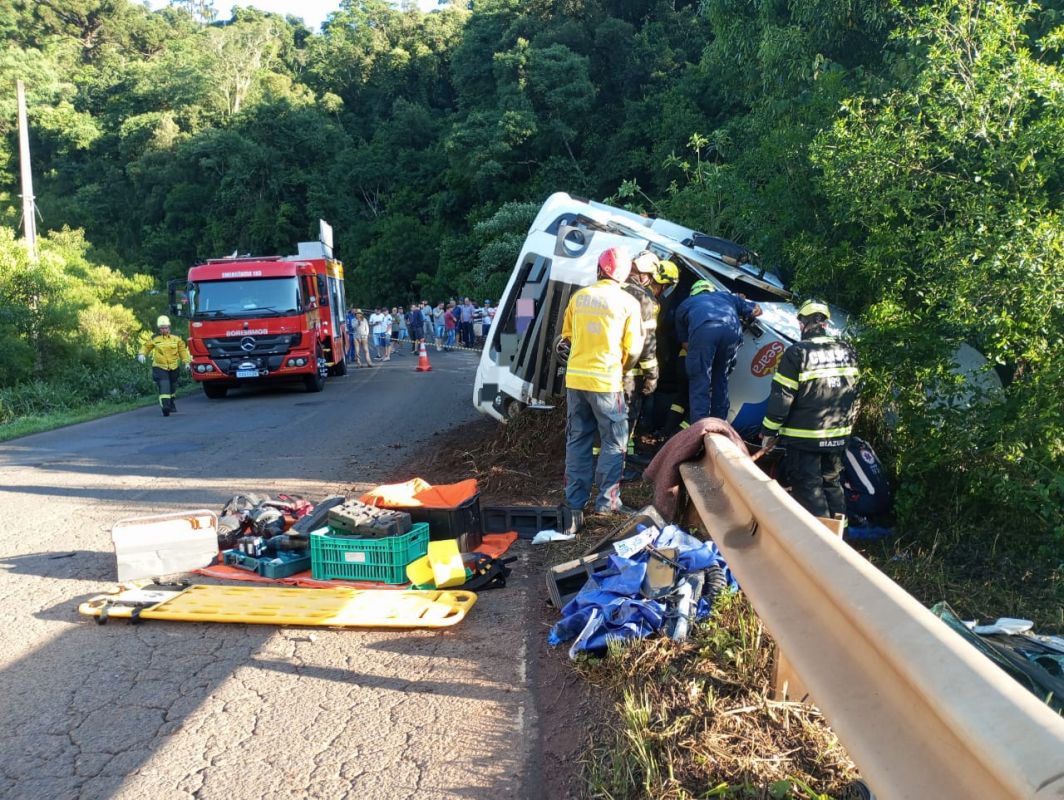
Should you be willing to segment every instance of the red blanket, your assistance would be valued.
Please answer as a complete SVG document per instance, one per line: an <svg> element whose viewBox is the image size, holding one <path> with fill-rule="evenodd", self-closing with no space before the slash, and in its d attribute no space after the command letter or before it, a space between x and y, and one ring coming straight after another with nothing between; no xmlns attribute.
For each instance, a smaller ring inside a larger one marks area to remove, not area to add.
<svg viewBox="0 0 1064 800"><path fill-rule="evenodd" d="M710 417L702 419L670 438L654 458L644 472L644 477L654 482L654 505L666 520L675 522L681 480L679 468L682 463L698 459L704 451L704 438L706 434L713 433L727 436L744 452L748 452L745 444L739 434L725 420Z"/></svg>

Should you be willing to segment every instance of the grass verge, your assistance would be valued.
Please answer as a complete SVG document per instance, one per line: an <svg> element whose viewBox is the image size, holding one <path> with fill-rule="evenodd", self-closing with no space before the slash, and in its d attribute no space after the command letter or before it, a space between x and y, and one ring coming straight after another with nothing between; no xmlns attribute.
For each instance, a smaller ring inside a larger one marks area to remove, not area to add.
<svg viewBox="0 0 1064 800"><path fill-rule="evenodd" d="M614 648L605 659L577 661L575 671L601 693L614 714L590 731L588 747L579 766L586 796L606 800L678 800L688 798L845 799L866 797L854 782L858 773L816 708L772 700L769 683L774 644L741 594L721 601L710 621L696 627L685 644L654 637ZM927 607L945 599L962 618L1022 617L1032 619L1040 633L1064 631L1064 568L1060 560L1017 551L1014 546L1022 521L1002 539L987 530L961 530L954 519L927 517L919 533L901 534L883 541L850 543L867 559ZM562 405L549 412L527 411L449 454L451 468L474 473L485 492L504 496L510 501L552 505L562 501L565 419ZM581 556L586 547L618 523L616 518L588 517L588 531L575 541L551 545L550 564ZM623 501L636 508L652 501L650 484L625 484ZM551 654L564 661L564 648Z"/></svg>
<svg viewBox="0 0 1064 800"><path fill-rule="evenodd" d="M45 414L21 417L11 422L0 425L0 443L33 434L44 432L158 403L157 396L144 396L138 398L114 402L104 402L88 404L78 408L63 410ZM198 385L179 387L177 392L178 398L198 392Z"/></svg>
<svg viewBox="0 0 1064 800"><path fill-rule="evenodd" d="M709 621L696 627L688 641L680 643L658 637L614 646L606 659L579 661L576 668L589 680L617 698L617 721L591 747L581 765L589 797L607 800L685 800L689 798L855 798L861 795L853 783L858 773L817 709L800 703L772 700L771 679L775 646L741 592L720 597Z"/></svg>

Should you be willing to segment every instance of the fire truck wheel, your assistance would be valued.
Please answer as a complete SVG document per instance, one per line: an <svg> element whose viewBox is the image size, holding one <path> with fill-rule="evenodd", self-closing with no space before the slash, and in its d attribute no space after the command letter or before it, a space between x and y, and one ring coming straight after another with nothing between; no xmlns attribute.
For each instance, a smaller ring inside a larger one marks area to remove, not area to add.
<svg viewBox="0 0 1064 800"><path fill-rule="evenodd" d="M206 382L202 384L204 393L208 399L221 399L226 397L229 387L225 385L220 385L213 382Z"/></svg>
<svg viewBox="0 0 1064 800"><path fill-rule="evenodd" d="M322 374L320 369L304 376L304 382L306 391L313 393L321 392L325 384L325 378ZM321 351L319 350L317 355L319 360L321 357Z"/></svg>
<svg viewBox="0 0 1064 800"><path fill-rule="evenodd" d="M342 356L340 361L334 364L330 371L331 374L335 376L345 376L348 372L348 366L346 360L346 356Z"/></svg>

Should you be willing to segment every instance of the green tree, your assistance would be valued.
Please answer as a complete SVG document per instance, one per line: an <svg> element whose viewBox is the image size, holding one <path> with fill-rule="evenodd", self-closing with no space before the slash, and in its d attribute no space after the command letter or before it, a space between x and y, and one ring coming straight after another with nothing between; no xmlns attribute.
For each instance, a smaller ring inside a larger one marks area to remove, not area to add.
<svg viewBox="0 0 1064 800"><path fill-rule="evenodd" d="M1064 488L1058 478L1064 469L1064 411L1051 385L1062 386L1059 356L1064 338L1064 309L1054 288L1064 250L1064 228L1060 219L1064 134L1061 73L1056 65L1036 59L1024 31L1034 6L952 0L918 8L900 32L913 78L883 96L848 99L837 122L817 140L813 155L836 220L854 222L841 225L839 241L827 254L813 248L800 274L805 285L835 282L855 309L866 309L863 347L874 401L898 416L893 435L899 470L906 479L908 515L955 495L970 499L974 514L1031 512L1064 537ZM965 340L977 346L1006 377L1006 392L968 400L954 369L954 350ZM929 396L953 394L953 402L929 404Z"/></svg>

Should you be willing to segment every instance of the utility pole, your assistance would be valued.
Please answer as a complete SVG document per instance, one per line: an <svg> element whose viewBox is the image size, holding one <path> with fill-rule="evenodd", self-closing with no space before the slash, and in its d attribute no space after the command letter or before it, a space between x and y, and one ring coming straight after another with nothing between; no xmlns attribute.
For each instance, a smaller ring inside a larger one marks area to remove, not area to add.
<svg viewBox="0 0 1064 800"><path fill-rule="evenodd" d="M36 236L36 206L33 191L25 92L25 88L22 80L16 80L17 95L21 180L24 234L31 267L36 267L38 260ZM43 374L43 361L39 325L39 298L37 288L37 276L33 274L30 298L30 338L34 353L35 374L39 377Z"/></svg>
<svg viewBox="0 0 1064 800"><path fill-rule="evenodd" d="M37 264L36 229L36 215L35 198L33 192L26 105L25 88L22 80L17 80L17 93L20 159L23 216L23 222L26 245L31 262Z"/></svg>

